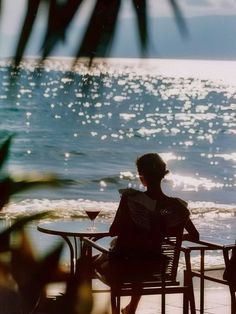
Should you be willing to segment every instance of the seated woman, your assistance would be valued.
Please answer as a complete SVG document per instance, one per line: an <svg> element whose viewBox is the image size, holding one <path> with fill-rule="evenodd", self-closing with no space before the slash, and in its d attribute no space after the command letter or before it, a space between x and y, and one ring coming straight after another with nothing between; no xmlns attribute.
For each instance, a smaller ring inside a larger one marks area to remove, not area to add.
<svg viewBox="0 0 236 314"><path fill-rule="evenodd" d="M116 237L112 244L109 257L101 256L97 261L97 265L102 270L109 280L114 282L121 280L127 276L141 276L153 271L153 267L157 267L156 261L162 259L161 248L161 244L167 229L183 224L191 239L199 239L199 234L189 217L190 213L185 202L180 199L168 196L164 194L161 188L161 181L168 172L165 163L157 153L149 153L138 158L136 164L140 179L142 183L146 188L145 192L132 189L123 190L121 200L113 222L110 228L110 235ZM131 301L122 311L122 313L129 314L134 314L141 296L135 294L131 297ZM155 263L149 262L155 260Z"/></svg>

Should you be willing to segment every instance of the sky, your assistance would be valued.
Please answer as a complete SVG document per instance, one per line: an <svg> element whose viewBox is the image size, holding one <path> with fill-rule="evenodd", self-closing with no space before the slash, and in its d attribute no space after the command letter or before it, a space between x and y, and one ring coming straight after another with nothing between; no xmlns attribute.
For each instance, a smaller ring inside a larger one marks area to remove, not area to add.
<svg viewBox="0 0 236 314"><path fill-rule="evenodd" d="M190 39L186 40L182 38L176 25L171 7L169 1L165 0L148 0L148 14L150 18L150 30L153 49L147 57L185 58L208 59L212 56L213 59L234 59L234 49L236 58L236 41L233 36L230 38L230 33L235 34L236 28L236 0L179 0L178 3L189 27ZM3 0L2 11L0 22L0 57L8 57L13 55L27 2L26 0ZM139 51L137 36L134 29L132 32L135 17L130 0L123 0L119 16L119 23L118 24L112 56L119 57L138 57ZM71 26L71 31L65 46L61 46L54 54L61 55L70 56L74 48L73 44L81 39L77 30L85 23L92 6L93 6L96 0L86 0L81 10L74 20ZM39 51L42 34L47 17L41 8L41 13L38 18L34 27L31 41L27 53L29 55L35 55ZM233 18L235 15L235 24ZM127 29L132 31L126 32Z"/></svg>

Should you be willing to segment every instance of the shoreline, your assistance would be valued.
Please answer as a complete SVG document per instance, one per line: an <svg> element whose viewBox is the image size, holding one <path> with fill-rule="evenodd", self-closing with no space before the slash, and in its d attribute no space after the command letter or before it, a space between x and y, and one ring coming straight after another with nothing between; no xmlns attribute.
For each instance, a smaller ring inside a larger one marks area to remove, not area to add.
<svg viewBox="0 0 236 314"><path fill-rule="evenodd" d="M23 199L12 201L4 207L0 213L0 220L10 219L14 219L19 216L32 214L50 210L52 219L60 219L85 218L86 216L83 208L89 205L90 206L98 208L101 210L100 217L108 219L112 219L118 207L118 200L111 201L107 201L83 199L56 199L35 198L31 199ZM236 204L226 204L214 202L200 201L188 201L188 207L191 212L192 217L198 218L205 217L209 219L218 218L230 218L236 216Z"/></svg>
<svg viewBox="0 0 236 314"><path fill-rule="evenodd" d="M53 70L78 72L85 74L95 74L103 70L107 72L119 70L120 65L121 66L130 73L130 67L132 67L132 71L137 72L141 75L158 75L167 77L190 78L205 80L210 80L236 86L236 80L233 69L236 71L236 61L230 60L186 59L148 58L94 58L92 66L88 68L89 58L81 58L74 62L74 57L61 57L59 56L46 58L43 63L39 64L40 58L36 56L28 56L22 60L21 65L22 66L32 70L38 67L40 68L45 67L46 69ZM0 61L0 66L12 65L12 58L2 58ZM109 71L104 69L106 65L112 66ZM93 72L94 65L100 66L98 70L96 68Z"/></svg>

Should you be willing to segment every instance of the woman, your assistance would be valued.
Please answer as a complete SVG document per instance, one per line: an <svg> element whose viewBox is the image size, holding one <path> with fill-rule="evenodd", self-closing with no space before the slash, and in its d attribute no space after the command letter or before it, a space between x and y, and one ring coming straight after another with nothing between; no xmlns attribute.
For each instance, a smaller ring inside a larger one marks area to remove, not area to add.
<svg viewBox="0 0 236 314"><path fill-rule="evenodd" d="M136 163L139 176L142 183L146 188L145 192L132 189L123 190L121 200L115 217L110 229L110 235L116 237L112 245L109 260L104 259L100 265L101 268L107 276L109 280L117 281L123 277L130 276L135 280L135 276L145 275L147 272L151 272L156 264L156 260L161 259L161 244L167 230L183 223L190 239L199 239L199 234L189 217L190 213L186 206L185 202L177 198L170 197L164 194L161 188L161 182L167 173L166 164L158 154L154 153L149 153L138 158ZM122 311L122 313L129 314L134 314L140 299L140 295L133 295L130 302ZM155 260L155 263L150 263L150 260Z"/></svg>

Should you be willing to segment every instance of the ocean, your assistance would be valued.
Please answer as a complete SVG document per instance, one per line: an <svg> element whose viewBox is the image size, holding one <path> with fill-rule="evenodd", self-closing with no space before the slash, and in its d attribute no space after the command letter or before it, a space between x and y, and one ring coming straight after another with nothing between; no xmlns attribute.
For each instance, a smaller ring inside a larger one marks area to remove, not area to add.
<svg viewBox="0 0 236 314"><path fill-rule="evenodd" d="M235 195L236 179L236 81L235 75L236 61L160 60L143 60L116 59L96 60L90 70L85 59L72 66L72 59L60 58L46 59L45 66L36 66L36 61L32 59L24 61L20 72L10 84L9 75L14 71L7 62L2 61L0 69L0 105L1 111L0 140L3 141L10 133L15 135L6 171L18 178L27 174L40 175L54 173L64 181L63 187L32 190L14 196L1 213L1 217L10 220L16 217L50 209L52 212L51 219L85 218L84 207L88 205L101 209L98 219L112 221L119 202L119 189L129 187L142 189L136 173L135 164L136 157L148 152L159 152L167 164L170 171L163 182L163 189L168 195L180 197L187 201L192 214L192 219L200 231L202 239L222 243L236 241L236 199ZM218 262L217 256L209 256L209 264Z"/></svg>

